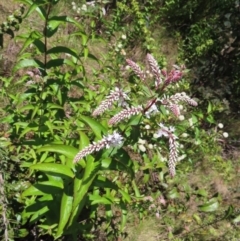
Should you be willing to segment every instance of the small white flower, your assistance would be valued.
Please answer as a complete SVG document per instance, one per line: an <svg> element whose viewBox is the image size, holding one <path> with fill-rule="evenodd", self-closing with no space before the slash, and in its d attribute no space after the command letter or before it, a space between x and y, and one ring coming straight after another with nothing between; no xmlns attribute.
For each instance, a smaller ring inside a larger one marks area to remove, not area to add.
<svg viewBox="0 0 240 241"><path fill-rule="evenodd" d="M149 130L151 128L150 125L146 125L145 128L145 129Z"/></svg>
<svg viewBox="0 0 240 241"><path fill-rule="evenodd" d="M154 138L158 138L163 136L168 137L169 137L169 136L168 132L165 131L161 129L162 130L158 130L158 132L154 134Z"/></svg>
<svg viewBox="0 0 240 241"><path fill-rule="evenodd" d="M127 70L129 70L131 68L128 64L125 68Z"/></svg>
<svg viewBox="0 0 240 241"><path fill-rule="evenodd" d="M107 145L106 147L107 149L111 147L117 147L121 145L122 145L123 141L123 137L118 133L115 131L114 130L113 134L110 134L107 136L103 138L107 141Z"/></svg>
<svg viewBox="0 0 240 241"><path fill-rule="evenodd" d="M183 110L184 109L183 105L180 105L178 106L180 110Z"/></svg>
<svg viewBox="0 0 240 241"><path fill-rule="evenodd" d="M154 133L153 136L153 137L157 139L159 136L159 134L158 133Z"/></svg>
<svg viewBox="0 0 240 241"><path fill-rule="evenodd" d="M181 115L178 117L180 121L182 121L186 118L182 115Z"/></svg>
<svg viewBox="0 0 240 241"><path fill-rule="evenodd" d="M141 144L145 144L146 142L147 141L139 138L138 143Z"/></svg>
<svg viewBox="0 0 240 241"><path fill-rule="evenodd" d="M127 38L125 34L124 34L120 37L124 40Z"/></svg>
<svg viewBox="0 0 240 241"><path fill-rule="evenodd" d="M187 133L183 133L181 136L184 138L188 137L188 134Z"/></svg>
<svg viewBox="0 0 240 241"><path fill-rule="evenodd" d="M83 4L81 8L83 11L87 11L87 5L85 4Z"/></svg>
<svg viewBox="0 0 240 241"><path fill-rule="evenodd" d="M149 75L150 73L149 69L148 71L147 69L146 74Z"/></svg>
<svg viewBox="0 0 240 241"><path fill-rule="evenodd" d="M73 5L72 9L75 10L77 9L76 5Z"/></svg>
<svg viewBox="0 0 240 241"><path fill-rule="evenodd" d="M138 146L139 148L142 152L146 152L146 149L144 145L140 145Z"/></svg>
<svg viewBox="0 0 240 241"><path fill-rule="evenodd" d="M149 144L148 147L149 149L153 149L155 147L151 144Z"/></svg>
<svg viewBox="0 0 240 241"><path fill-rule="evenodd" d="M116 46L121 49L122 47L122 43L120 43Z"/></svg>
<svg viewBox="0 0 240 241"><path fill-rule="evenodd" d="M175 131L175 127L171 126L169 127L169 131L173 133Z"/></svg>
<svg viewBox="0 0 240 241"><path fill-rule="evenodd" d="M77 3L73 2L70 4L74 5Z"/></svg>
<svg viewBox="0 0 240 241"><path fill-rule="evenodd" d="M145 114L147 118L150 118L150 115L153 115L159 112L158 108L157 108L156 104L153 104L145 113Z"/></svg>
<svg viewBox="0 0 240 241"><path fill-rule="evenodd" d="M226 132L224 132L223 135L224 138L228 138L229 134Z"/></svg>
<svg viewBox="0 0 240 241"><path fill-rule="evenodd" d="M224 126L222 123L219 123L218 126L221 130Z"/></svg>

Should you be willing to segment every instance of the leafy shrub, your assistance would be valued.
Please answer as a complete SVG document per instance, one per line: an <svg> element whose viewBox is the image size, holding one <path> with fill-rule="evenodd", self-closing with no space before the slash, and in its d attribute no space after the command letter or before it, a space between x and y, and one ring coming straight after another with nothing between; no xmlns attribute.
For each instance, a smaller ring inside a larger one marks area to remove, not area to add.
<svg viewBox="0 0 240 241"><path fill-rule="evenodd" d="M23 42L17 63L13 69L15 73L19 71L23 73L16 81L11 78L2 78L5 84L2 92L7 104L2 110L9 115L2 117L2 122L9 125L10 139L13 145L12 153L21 161L21 167L26 177L20 180L21 194L16 193L17 201L22 205L21 222L22 233L14 236L32 239L36 236L75 240L79 237L87 239L94 237L100 225L109 239L125 235L124 228L126 223L128 206L134 206L143 215L141 204L143 197L138 186L137 177L143 178L146 185L152 175L156 175L156 171L168 176L168 167L172 178L174 176L180 150L177 142L179 130L159 122L164 122L175 125L175 118L180 116L180 102L196 106L196 102L183 92L186 83L178 83L184 72L184 66L176 66L170 71L160 68L158 62L148 53L147 58L149 68L144 71L133 61L127 58L127 63L138 78L125 70L124 80L114 70L110 71L103 69L104 63L90 52L89 44L97 38L94 32L86 33L79 22L67 16L53 14L58 1L19 1L28 4L29 8L24 19L34 14L34 18L42 22L42 29L35 29L16 37ZM55 35L64 24L73 24L74 30L68 37L81 43L77 48L71 48L54 41ZM87 68L89 61L99 64L99 69L95 70L91 82L88 77ZM13 94L7 90L10 87L23 90ZM114 62L110 67L120 64L124 56ZM134 0L136 14L139 14L138 4ZM174 84L180 87L180 93L175 92ZM169 159L165 158L168 152L165 144L169 145ZM133 157L134 153L141 157L138 161ZM137 26L144 28L144 24L140 21ZM167 143L163 140L158 139L165 136ZM120 210L120 216L116 214L115 210ZM103 118L98 117L106 111ZM137 21L144 17L139 15ZM114 148L116 144L121 148ZM185 123L185 129L189 123Z"/></svg>
<svg viewBox="0 0 240 241"><path fill-rule="evenodd" d="M238 54L239 50L237 46L238 40L238 36L237 29L239 16L238 1L224 1L186 1L166 1L162 13L164 18L169 22L171 27L175 27L175 30L182 36L183 42L181 46L182 53L182 57L193 71L195 78L193 88L197 85L196 92L197 96L204 97L207 101L211 101L214 105L219 106L218 111L229 114L229 105L235 109L238 102L239 91L238 84L239 75L238 67L239 59Z"/></svg>

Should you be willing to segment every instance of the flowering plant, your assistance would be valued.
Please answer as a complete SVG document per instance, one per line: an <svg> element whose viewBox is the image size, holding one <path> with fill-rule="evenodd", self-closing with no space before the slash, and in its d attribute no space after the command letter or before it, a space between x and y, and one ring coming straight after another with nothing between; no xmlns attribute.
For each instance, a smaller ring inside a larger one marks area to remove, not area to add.
<svg viewBox="0 0 240 241"><path fill-rule="evenodd" d="M184 73L184 66L180 67L174 65L174 68L169 72L163 69L161 70L156 60L151 54L147 54L146 58L150 68L151 75L154 79L153 84L148 80L147 71L143 71L138 64L127 58L127 63L140 80L144 86L147 86L148 99L134 105L131 103L131 99L126 91L118 87L110 91L110 93L99 105L93 112L92 116L96 117L113 108L116 101L123 109L113 115L108 122L108 126L115 126L119 123L136 115L140 115L139 125L144 122L144 117L149 118L154 115L156 123L152 123L152 125L156 130L153 136L156 139L162 137L168 138L170 151L168 163L170 175L174 178L175 172L175 167L178 160L179 145L177 141L178 137L175 133L175 128L171 126L168 127L161 123L162 118L161 117L161 107L168 109L172 112L174 116L179 117L180 115L180 102L184 102L192 106L197 106L197 102L191 98L184 92L175 94L168 96L165 93L170 85L174 84L181 80ZM100 141L92 143L79 152L74 159L74 164L88 155L101 150L100 149L121 146L124 142L124 136L127 128L123 128L119 134L115 129L113 133L103 137ZM160 116L156 119L156 115ZM161 122L157 123L158 119Z"/></svg>

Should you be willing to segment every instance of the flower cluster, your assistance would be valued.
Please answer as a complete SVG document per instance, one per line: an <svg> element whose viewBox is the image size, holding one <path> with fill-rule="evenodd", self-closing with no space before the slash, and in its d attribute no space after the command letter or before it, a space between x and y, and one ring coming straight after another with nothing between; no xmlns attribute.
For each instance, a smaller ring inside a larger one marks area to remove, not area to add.
<svg viewBox="0 0 240 241"><path fill-rule="evenodd" d="M228 138L229 136L230 135L226 132L223 132L222 135L224 138ZM219 123L217 127L220 129L223 129L224 127L225 126L221 123Z"/></svg>
<svg viewBox="0 0 240 241"><path fill-rule="evenodd" d="M147 54L147 59L150 66L151 70L155 77L156 78L155 85L157 87L162 83L161 74L161 72L157 62L151 54Z"/></svg>
<svg viewBox="0 0 240 241"><path fill-rule="evenodd" d="M178 81L182 78L183 74L183 72L179 69L173 68L175 69L173 69L168 73L164 71L162 72L165 77L164 86L168 86L169 84L174 83Z"/></svg>
<svg viewBox="0 0 240 241"><path fill-rule="evenodd" d="M142 71L138 64L137 64L133 61L129 59L126 60L126 61L128 64L139 78L144 81L145 81L146 77L145 73Z"/></svg>
<svg viewBox="0 0 240 241"><path fill-rule="evenodd" d="M79 152L74 158L73 162L76 163L83 158L88 155L101 150L102 149L106 148L108 149L112 147L117 147L123 144L123 137L118 133L115 130L113 133L103 137L100 141L96 142L94 142Z"/></svg>
<svg viewBox="0 0 240 241"><path fill-rule="evenodd" d="M185 120L184 116L179 112L184 108L180 103L181 101L193 106L197 106L197 102L191 98L184 92L161 98L159 98L159 94L161 94L169 84L179 81L183 75L184 66L179 67L174 65L172 70L168 73L165 69L161 70L157 62L151 54L147 54L146 58L149 65L149 70L143 71L137 63L129 59L126 60L128 65L139 78L147 84L146 79L154 77L155 83L155 92L147 86L149 89L150 100L147 100L144 107L141 105L134 106L126 104L126 100L130 100L127 94L121 89L117 87L113 90L111 90L109 95L103 100L97 108L93 111L92 116L96 117L96 116L100 115L107 110L112 108L114 102L118 102L119 105L125 108L108 120L108 124L112 126L125 119L128 119L135 115L142 114L148 118L152 115L159 114L158 105L162 105L168 108L180 120ZM159 124L159 129L154 135L155 138L165 137L168 138L169 146L169 156L168 163L170 175L173 177L175 174L175 167L177 162L185 157L184 156L180 157L178 155L180 146L177 141L178 137L174 133L176 128L172 127L167 127L163 124ZM87 155L100 150L104 148L108 148L119 145L123 141L123 137L115 131L114 133L106 136L99 141L90 145L79 152L74 159L75 163ZM150 149L158 148L156 144L147 144L146 140L139 139L138 143L139 150L146 153L146 146ZM145 129L148 130L152 128L148 125ZM124 34L121 39L127 39ZM187 137L186 132L183 136ZM189 120L190 125L193 126L193 122L192 125Z"/></svg>
<svg viewBox="0 0 240 241"><path fill-rule="evenodd" d="M120 112L111 118L108 122L108 124L113 125L119 122L124 119L129 118L134 115L136 115L142 112L143 110L144 109L140 106L136 106L138 107L133 107L125 109Z"/></svg>
<svg viewBox="0 0 240 241"><path fill-rule="evenodd" d="M160 125L159 123L160 129L154 135L155 138L158 138L163 136L168 138L169 140L169 147L170 151L168 163L170 175L173 176L171 177L175 176L175 167L178 160L178 149L179 145L177 141L176 140L178 139L176 135L172 133L175 131L175 128L171 126L169 127L164 126L162 123Z"/></svg>
<svg viewBox="0 0 240 241"><path fill-rule="evenodd" d="M123 104L125 101L125 100L129 99L126 93L124 92L120 89L116 87L115 90L110 92L110 95L107 96L105 100L103 100L100 104L94 111L92 114L94 116L100 115L105 111L108 109L110 109L115 101L119 101L119 102L122 106Z"/></svg>
<svg viewBox="0 0 240 241"><path fill-rule="evenodd" d="M165 97L160 100L160 102L172 111L175 116L179 117L180 113L180 109L179 102L182 101L188 103L188 104L193 106L197 106L197 102L189 97L185 92L181 92L183 93L178 93L169 97Z"/></svg>
<svg viewBox="0 0 240 241"><path fill-rule="evenodd" d="M150 115L153 115L159 113L159 111L156 105L157 104L155 104L151 105L151 106L145 113L146 117L149 118L150 118Z"/></svg>

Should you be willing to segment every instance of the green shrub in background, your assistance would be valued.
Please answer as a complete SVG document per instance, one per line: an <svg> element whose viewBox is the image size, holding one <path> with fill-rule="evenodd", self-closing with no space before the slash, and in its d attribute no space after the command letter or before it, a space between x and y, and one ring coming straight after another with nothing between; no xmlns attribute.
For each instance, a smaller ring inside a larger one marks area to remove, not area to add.
<svg viewBox="0 0 240 241"><path fill-rule="evenodd" d="M238 69L239 61L239 38L238 34L239 22L239 2L234 0L230 1L204 1L199 0L195 1L165 1L164 6L161 12L163 19L166 19L172 29L174 27L180 36L183 42L181 46L182 56L188 66L193 69L195 80L192 87L197 86L195 90L197 95L208 101L217 106L219 113L225 112L227 114L231 113L229 107L232 107L234 111L238 105L239 99L239 67Z"/></svg>

